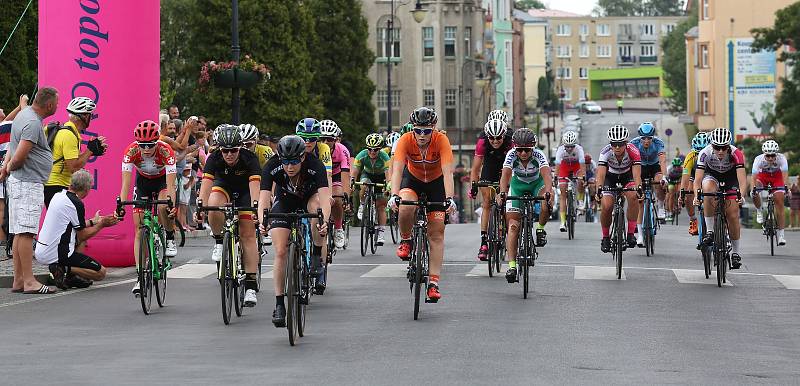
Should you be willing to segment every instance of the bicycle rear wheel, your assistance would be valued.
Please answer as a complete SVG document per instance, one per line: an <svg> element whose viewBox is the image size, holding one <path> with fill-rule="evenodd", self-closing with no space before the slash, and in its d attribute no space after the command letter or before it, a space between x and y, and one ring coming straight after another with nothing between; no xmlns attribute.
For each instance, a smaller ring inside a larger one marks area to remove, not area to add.
<svg viewBox="0 0 800 386"><path fill-rule="evenodd" d="M393 244L397 244L399 240L399 229L397 221L397 213L393 211L389 210L389 222L388 220L391 235Z"/></svg>
<svg viewBox="0 0 800 386"><path fill-rule="evenodd" d="M497 244L496 246L497 221L495 212L492 209L489 214L488 228L487 237L488 255L487 259L488 267L488 271L489 277L493 277L496 254Z"/></svg>
<svg viewBox="0 0 800 386"><path fill-rule="evenodd" d="M424 283L424 265L423 258L424 260L423 252L424 254L423 236L421 231L419 228L415 230L414 241L414 254L411 259L414 259L414 269L415 273L414 282L414 320L418 320L420 301L422 294L422 287Z"/></svg>
<svg viewBox="0 0 800 386"><path fill-rule="evenodd" d="M233 268L234 276L233 285L234 289L233 293L234 299L234 307L237 317L241 317L243 312L245 291L244 286L244 279L245 279L243 263L243 253L241 249L241 244L237 244L237 248L235 250L237 254L233 255L234 261Z"/></svg>
<svg viewBox="0 0 800 386"><path fill-rule="evenodd" d="M372 217L371 212L372 208L371 206L372 204L370 194L365 194L364 212L362 217L361 228L360 251L362 257L366 256L367 251L369 247L370 229L372 225L371 223Z"/></svg>
<svg viewBox="0 0 800 386"><path fill-rule="evenodd" d="M768 206L767 220L766 222L767 226L766 227L768 235L767 236L769 240L770 246L770 250L771 256L774 256L774 250L776 241L775 240L775 228L776 222L775 224L774 207L771 201Z"/></svg>
<svg viewBox="0 0 800 386"><path fill-rule="evenodd" d="M529 288L529 262L531 249L530 248L530 244L532 237L531 227L532 225L530 220L524 215L522 222L522 230L521 247L518 256L518 269L522 269L523 283L523 298L527 299ZM528 203L523 204L528 206Z"/></svg>
<svg viewBox="0 0 800 386"><path fill-rule="evenodd" d="M616 269L617 279L620 281L623 270L622 261L623 257L623 253L624 247L626 242L625 237L623 217L624 213L620 207L615 215L614 221L615 243L615 255Z"/></svg>
<svg viewBox="0 0 800 386"><path fill-rule="evenodd" d="M154 276L156 298L159 306L164 308L167 290L167 259L164 257L165 253L164 247L158 237L154 238L154 249L156 252L156 257L152 260L156 262Z"/></svg>
<svg viewBox="0 0 800 386"><path fill-rule="evenodd" d="M297 243L292 242L289 246L289 252L287 256L287 260L285 270L284 290L286 303L286 320L289 342L291 346L295 345L298 338L298 314L299 292L297 277L297 270L299 255Z"/></svg>
<svg viewBox="0 0 800 386"><path fill-rule="evenodd" d="M567 221L568 239L572 241L575 237L575 222L577 217L575 205L575 199L574 194L571 190L567 196Z"/></svg>
<svg viewBox="0 0 800 386"><path fill-rule="evenodd" d="M726 243L724 235L725 226L722 215L718 215L715 223L714 236L714 244L713 248L714 252L715 262L717 266L717 279L718 287L721 287L724 282L727 268L727 263L725 255Z"/></svg>
<svg viewBox="0 0 800 386"><path fill-rule="evenodd" d="M505 239L507 234L506 229L505 214L502 208L498 206L495 211L497 222L496 221L497 227L496 239L496 248L495 271L499 273L501 272L501 266L506 256L506 248Z"/></svg>
<svg viewBox="0 0 800 386"><path fill-rule="evenodd" d="M652 224L653 222L651 209L652 201L648 195L644 200L643 209L642 232L642 236L641 234L646 252L646 256L650 256L650 237L649 237L652 233Z"/></svg>
<svg viewBox="0 0 800 386"><path fill-rule="evenodd" d="M234 299L233 288L232 258L230 257L232 252L232 244L231 235L226 231L223 238L223 251L222 258L220 262L220 270L219 274L222 314L224 324L228 325L230 322L232 308Z"/></svg>
<svg viewBox="0 0 800 386"><path fill-rule="evenodd" d="M374 206L374 198L370 199L371 205L371 210L369 211L370 219L370 225L368 229L369 231L369 242L371 254L375 255L377 247L376 243L377 233L376 225L377 223L377 214L376 209Z"/></svg>
<svg viewBox="0 0 800 386"><path fill-rule="evenodd" d="M138 279L140 286L140 301L144 314L148 315L151 309L153 290L153 272L152 257L150 253L150 232L149 228L143 226L140 231L139 258L139 266Z"/></svg>

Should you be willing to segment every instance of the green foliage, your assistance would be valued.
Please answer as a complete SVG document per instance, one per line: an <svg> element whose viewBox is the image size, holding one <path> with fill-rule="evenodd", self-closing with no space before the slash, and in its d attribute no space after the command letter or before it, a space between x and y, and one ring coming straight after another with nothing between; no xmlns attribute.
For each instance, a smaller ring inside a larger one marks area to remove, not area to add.
<svg viewBox="0 0 800 386"><path fill-rule="evenodd" d="M514 5L515 8L523 11L527 11L531 9L546 9L545 5L539 0L515 0Z"/></svg>
<svg viewBox="0 0 800 386"><path fill-rule="evenodd" d="M537 101L537 107L545 107L547 104L550 98L549 94L552 92L550 83L545 75L539 78L537 92L538 96Z"/></svg>
<svg viewBox="0 0 800 386"><path fill-rule="evenodd" d="M662 66L664 71L665 82L673 93L672 97L667 98L668 108L673 112L681 112L686 110L687 102L686 75L686 50L685 35L688 30L697 25L698 21L697 14L697 2L695 2L688 18L677 25L675 29L662 39L662 52L664 53Z"/></svg>
<svg viewBox="0 0 800 386"><path fill-rule="evenodd" d="M746 163L752 163L756 156L762 153L761 148L762 142L752 137L747 137L740 141L737 141L735 145L743 151L745 158Z"/></svg>
<svg viewBox="0 0 800 386"><path fill-rule="evenodd" d="M7 114L19 104L19 95L24 94L32 95L36 85L37 79L38 11L38 2L34 1L22 20L0 59L0 106ZM0 13L0 48L4 43L16 24L28 3L27 1L12 1L3 3L3 9Z"/></svg>
<svg viewBox="0 0 800 386"><path fill-rule="evenodd" d="M795 49L792 53L784 49L784 45L797 46L793 43L800 41L800 3L797 2L776 12L775 22L773 27L751 29L755 39L752 48L757 49L769 49L781 52L778 60L791 66L791 72L787 78L781 78L783 88L777 99L775 110L777 120L786 127L785 134L776 138L781 145L783 151L787 154L790 165L797 165L800 161L800 80L800 66L797 65L800 54Z"/></svg>
<svg viewBox="0 0 800 386"><path fill-rule="evenodd" d="M373 52L366 46L369 34L368 23L361 11L361 0L311 0L307 3L314 17L315 31L325 31L311 36L320 38L312 41L314 57L312 67L314 78L312 89L316 94L321 95L324 112L320 119L327 118L336 121L346 137L355 143L359 143L367 134L375 131L374 108L371 100L376 87L367 75L375 59Z"/></svg>
<svg viewBox="0 0 800 386"><path fill-rule="evenodd" d="M599 0L597 5L594 10L594 13L600 16L679 16L684 14L683 9L683 1L679 0Z"/></svg>

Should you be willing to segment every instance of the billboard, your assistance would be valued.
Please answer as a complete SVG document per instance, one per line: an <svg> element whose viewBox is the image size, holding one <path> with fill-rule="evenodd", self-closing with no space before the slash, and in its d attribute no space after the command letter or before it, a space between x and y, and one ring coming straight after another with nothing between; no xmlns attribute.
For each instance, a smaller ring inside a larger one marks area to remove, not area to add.
<svg viewBox="0 0 800 386"><path fill-rule="evenodd" d="M775 51L766 51L754 52L751 47L753 38L737 38L726 40L727 62L728 112L728 127L733 130L737 137L754 135L765 136L772 135L776 121L774 111L776 100L776 85L777 80L776 65L777 57Z"/></svg>

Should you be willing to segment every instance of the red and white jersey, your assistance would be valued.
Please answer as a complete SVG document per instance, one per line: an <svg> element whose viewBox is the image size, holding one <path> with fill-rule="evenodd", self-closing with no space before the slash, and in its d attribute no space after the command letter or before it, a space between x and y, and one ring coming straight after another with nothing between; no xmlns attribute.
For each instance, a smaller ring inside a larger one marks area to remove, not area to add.
<svg viewBox="0 0 800 386"><path fill-rule="evenodd" d="M132 172L135 167L139 175L146 178L157 178L167 174L176 174L176 161L173 149L167 143L158 140L156 144L155 153L151 156L145 156L139 147L137 142L133 141L125 150L122 165L122 171Z"/></svg>
<svg viewBox="0 0 800 386"><path fill-rule="evenodd" d="M567 165L578 165L583 162L585 158L584 153L582 146L576 144L570 151L563 145L559 146L556 152L555 159L555 164L558 165L562 164Z"/></svg>
<svg viewBox="0 0 800 386"><path fill-rule="evenodd" d="M788 173L788 163L786 157L781 153L777 153L775 157L770 160L763 154L758 155L753 162L752 171L752 175L764 174L768 174L772 175L775 174Z"/></svg>
<svg viewBox="0 0 800 386"><path fill-rule="evenodd" d="M734 146L730 144L730 151L726 152L725 156L719 159L716 155L712 145L708 145L698 153L696 169L719 173L725 173L733 169L744 168L744 155L742 151Z"/></svg>
<svg viewBox="0 0 800 386"><path fill-rule="evenodd" d="M620 174L624 174L630 171L633 165L641 164L641 159L639 151L636 146L628 142L625 149L625 151L619 159L614 153L611 145L609 144L604 147L600 152L598 162L598 166L607 166L607 173Z"/></svg>

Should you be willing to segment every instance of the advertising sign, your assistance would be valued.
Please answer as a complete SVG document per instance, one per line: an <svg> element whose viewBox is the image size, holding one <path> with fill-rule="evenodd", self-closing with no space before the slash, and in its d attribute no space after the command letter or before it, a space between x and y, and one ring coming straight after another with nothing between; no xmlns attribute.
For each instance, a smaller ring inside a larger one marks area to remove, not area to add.
<svg viewBox="0 0 800 386"><path fill-rule="evenodd" d="M762 135L772 135L776 121L774 110L775 105L777 76L776 71L776 53L772 51L753 52L751 46L753 42L753 38L741 38L739 39L728 39L726 43L727 55L727 74L729 126L737 136Z"/></svg>

